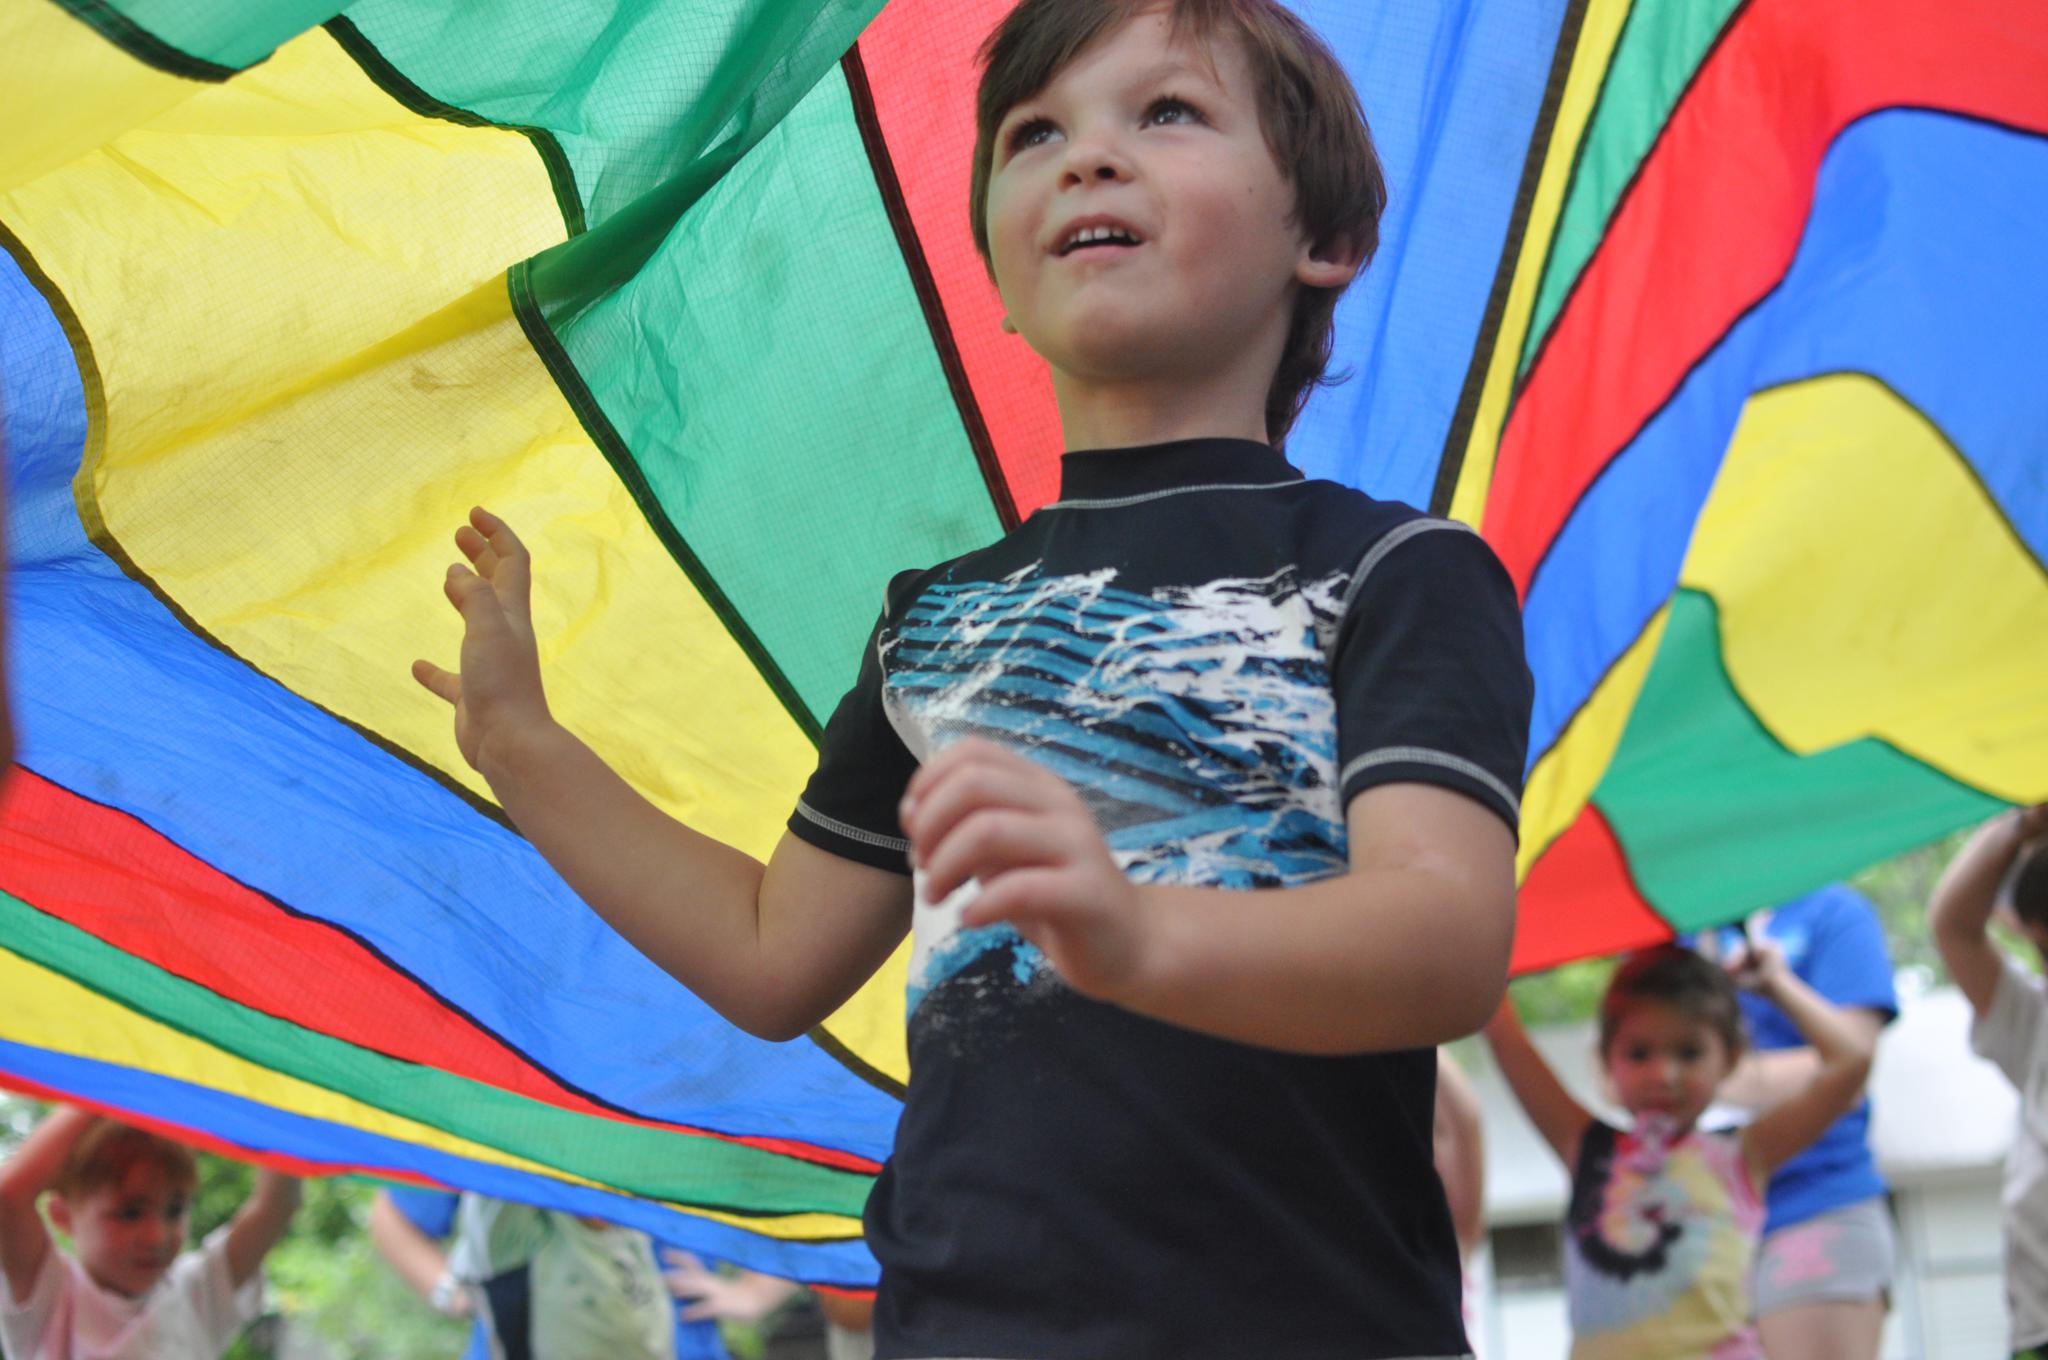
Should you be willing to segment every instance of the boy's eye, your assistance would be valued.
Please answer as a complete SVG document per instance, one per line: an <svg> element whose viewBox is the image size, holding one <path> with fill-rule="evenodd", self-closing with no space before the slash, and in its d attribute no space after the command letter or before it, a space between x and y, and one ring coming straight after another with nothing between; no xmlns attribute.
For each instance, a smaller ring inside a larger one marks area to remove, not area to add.
<svg viewBox="0 0 2048 1360"><path fill-rule="evenodd" d="M1049 140L1056 130L1050 121L1042 118L1029 118L1020 122L1011 129L1006 139L1006 149L1012 154Z"/></svg>
<svg viewBox="0 0 2048 1360"><path fill-rule="evenodd" d="M1200 111L1181 97L1166 95L1154 100L1146 110L1145 121L1148 125L1186 123L1198 123L1203 120Z"/></svg>

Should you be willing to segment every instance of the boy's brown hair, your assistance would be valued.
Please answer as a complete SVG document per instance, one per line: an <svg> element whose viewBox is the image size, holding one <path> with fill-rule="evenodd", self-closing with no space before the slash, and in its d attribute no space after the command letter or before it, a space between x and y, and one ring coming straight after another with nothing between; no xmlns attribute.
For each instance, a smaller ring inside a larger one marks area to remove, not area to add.
<svg viewBox="0 0 2048 1360"><path fill-rule="evenodd" d="M1176 32L1208 45L1225 26L1240 39L1253 79L1263 135L1281 171L1295 189L1295 220L1318 250L1344 240L1360 246L1362 269L1378 246L1378 224L1386 202L1385 178L1355 91L1337 58L1301 20L1273 0L1023 0L983 44L970 202L973 236L985 263L991 263L986 214L997 127L1009 111L1041 90L1088 45L1143 11L1165 7ZM1334 311L1342 288L1302 288L1295 304L1286 346L1267 395L1266 420L1270 438L1277 446L1291 427L1314 387L1324 382L1332 347Z"/></svg>
<svg viewBox="0 0 2048 1360"><path fill-rule="evenodd" d="M94 1123L72 1148L52 1187L67 1200L76 1202L109 1185L118 1185L137 1164L152 1164L173 1184L189 1190L196 1187L198 1179L197 1159L189 1148L153 1133L104 1118Z"/></svg>
<svg viewBox="0 0 2048 1360"><path fill-rule="evenodd" d="M1724 1042L1731 1062L1745 1049L1745 1033L1737 989L1724 967L1691 949L1673 942L1640 950L1628 955L1616 969L1599 1008L1599 1051L1605 1055L1626 1013L1636 1004L1651 1002L1669 1005L1691 1020L1711 1027Z"/></svg>

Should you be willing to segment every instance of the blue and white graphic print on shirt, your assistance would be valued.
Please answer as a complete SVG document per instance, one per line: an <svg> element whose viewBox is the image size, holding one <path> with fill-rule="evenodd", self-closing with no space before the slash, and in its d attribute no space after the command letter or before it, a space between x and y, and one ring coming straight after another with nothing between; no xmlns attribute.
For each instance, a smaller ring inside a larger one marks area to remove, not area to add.
<svg viewBox="0 0 2048 1360"><path fill-rule="evenodd" d="M1143 593L1116 586L1114 569L1047 578L1033 564L1000 581L930 585L880 641L885 712L906 746L921 762L961 736L977 735L1030 755L1079 789L1118 863L1134 881L1252 888L1300 883L1343 871L1347 838L1338 797L1335 714L1328 660L1346 581L1342 574L1304 583L1290 567L1263 579L1228 579ZM913 1013L930 990L988 953L1009 951L1011 980L1024 987L1050 981L1043 956L1006 924L962 931L958 911L979 887L971 883L938 906L926 906L919 884L908 1004Z"/></svg>

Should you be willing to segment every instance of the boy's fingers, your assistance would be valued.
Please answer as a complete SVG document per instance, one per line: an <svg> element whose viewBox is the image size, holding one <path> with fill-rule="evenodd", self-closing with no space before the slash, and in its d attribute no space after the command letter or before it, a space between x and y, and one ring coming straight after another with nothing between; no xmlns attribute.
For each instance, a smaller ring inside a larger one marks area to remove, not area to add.
<svg viewBox="0 0 2048 1360"><path fill-rule="evenodd" d="M950 744L917 769L906 787L905 800L913 803L923 798L933 786L948 780L961 770L981 766L1011 767L1020 764L1033 771L1037 768L1023 758L984 738L968 737Z"/></svg>
<svg viewBox="0 0 2048 1360"><path fill-rule="evenodd" d="M980 878L985 885L998 876L1017 869L1064 863L1066 844L1059 827L1043 817L1007 810L981 809L964 818L936 846L926 860L927 892L932 901L942 900L967 879Z"/></svg>
<svg viewBox="0 0 2048 1360"><path fill-rule="evenodd" d="M908 802L909 815L901 822L921 867L951 837L960 824L982 812L1009 811L1037 814L1046 810L1016 787L1015 779L1005 779L1003 771L969 766L932 785L922 797Z"/></svg>
<svg viewBox="0 0 2048 1360"><path fill-rule="evenodd" d="M490 598L489 584L474 571L461 564L451 564L444 579L444 593L459 612L463 613L468 622L471 603L480 598Z"/></svg>
<svg viewBox="0 0 2048 1360"><path fill-rule="evenodd" d="M471 527L486 543L490 568L484 572L503 598L523 609L529 608L531 567L530 555L519 537L505 522L480 506L471 511Z"/></svg>
<svg viewBox="0 0 2048 1360"><path fill-rule="evenodd" d="M500 534L512 534L508 524L483 506L473 506L469 514L469 523L481 534L488 538L495 538ZM515 534L512 541L517 542Z"/></svg>
<svg viewBox="0 0 2048 1360"><path fill-rule="evenodd" d="M489 551L489 541L484 535L468 524L464 524L455 531L454 540L458 548L471 563L475 563Z"/></svg>
<svg viewBox="0 0 2048 1360"><path fill-rule="evenodd" d="M1054 810L1068 790L1061 781L1029 760L978 740L974 749L956 754L967 742L951 748L914 776L899 807L899 819L911 841L934 844L945 836L953 823L978 807L1004 806L1042 812Z"/></svg>
<svg viewBox="0 0 2048 1360"><path fill-rule="evenodd" d="M498 555L492 575L492 584L507 605L523 614L530 614L530 558L522 551L513 555Z"/></svg>
<svg viewBox="0 0 2048 1360"><path fill-rule="evenodd" d="M1023 931L1030 924L1055 921L1066 913L1067 903L1060 891L1062 870L1050 866L1016 870L989 884L962 908L960 922L962 928L975 928L1007 921Z"/></svg>
<svg viewBox="0 0 2048 1360"><path fill-rule="evenodd" d="M460 677L421 658L412 662L411 673L417 682L432 693L452 704L460 702Z"/></svg>
<svg viewBox="0 0 2048 1360"><path fill-rule="evenodd" d="M487 634L493 630L501 631L506 627L502 602L492 583L465 567L452 565L445 586L446 593L463 617L466 630L474 630Z"/></svg>

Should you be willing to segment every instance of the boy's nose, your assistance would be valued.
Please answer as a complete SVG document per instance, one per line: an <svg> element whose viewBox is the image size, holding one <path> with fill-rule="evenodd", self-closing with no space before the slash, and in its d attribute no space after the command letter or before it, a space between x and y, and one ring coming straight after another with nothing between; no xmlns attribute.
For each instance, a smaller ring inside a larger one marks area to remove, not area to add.
<svg viewBox="0 0 2048 1360"><path fill-rule="evenodd" d="M1063 179L1068 186L1076 186L1089 182L1117 182L1129 177L1129 162L1113 145L1100 138L1077 139L1070 144Z"/></svg>

